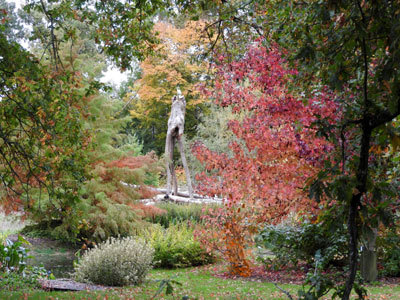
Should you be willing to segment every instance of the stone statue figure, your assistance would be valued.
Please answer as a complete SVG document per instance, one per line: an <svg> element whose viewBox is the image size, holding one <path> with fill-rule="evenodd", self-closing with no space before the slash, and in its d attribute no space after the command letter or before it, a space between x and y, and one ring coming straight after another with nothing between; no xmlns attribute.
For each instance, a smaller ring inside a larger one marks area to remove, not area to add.
<svg viewBox="0 0 400 300"><path fill-rule="evenodd" d="M167 192L165 198L168 198L171 193L171 187L173 184L173 194L177 196L178 190L177 180L174 167L173 157L174 149L176 142L178 142L178 148L180 152L182 162L186 176L188 190L190 198L193 198L193 191L191 181L190 174L185 155L182 134L183 136L184 128L186 104L185 98L181 92L178 87L177 91L177 95L172 98L171 113L168 122L168 129L166 138L165 151L167 174Z"/></svg>

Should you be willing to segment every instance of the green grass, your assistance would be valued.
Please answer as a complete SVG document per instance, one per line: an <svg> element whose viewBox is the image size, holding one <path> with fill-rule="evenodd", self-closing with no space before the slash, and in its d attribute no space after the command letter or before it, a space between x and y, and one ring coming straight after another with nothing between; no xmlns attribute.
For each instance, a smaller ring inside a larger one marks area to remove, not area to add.
<svg viewBox="0 0 400 300"><path fill-rule="evenodd" d="M213 269L209 268L194 268L175 270L153 270L149 276L146 283L137 287L119 288L104 292L47 292L39 291L4 293L0 292L0 299L103 299L107 295L108 299L152 299L158 289L160 283L155 280L160 280L168 278L181 282L182 286L176 286L174 290L174 295L165 297L164 293L155 299L181 299L184 295L192 299L258 299L265 298L265 294L272 297L267 299L285 299L275 286L270 283L251 282L239 280L220 279L211 275ZM295 285L283 285L286 289L295 290Z"/></svg>
<svg viewBox="0 0 400 300"><path fill-rule="evenodd" d="M40 249L40 248L35 249L35 252L44 255L53 255L59 253L63 253L63 254L67 253L68 250L65 248L60 247L56 248L44 248Z"/></svg>
<svg viewBox="0 0 400 300"><path fill-rule="evenodd" d="M183 285L175 287L173 296L160 295L155 299L182 299L183 296L187 296L191 299L260 299L284 300L282 299L289 299L271 283L252 281L224 279L218 278L211 275L217 272L214 266L203 267L174 270L153 270L148 277L148 281L140 286L136 287L117 288L106 291L94 292L64 292L26 291L22 291L10 293L0 291L0 299L70 299L151 299L156 292L159 286L157 280L168 279L174 279ZM368 287L369 295L369 299L400 299L400 286L388 285ZM299 286L287 284L279 285L295 295Z"/></svg>

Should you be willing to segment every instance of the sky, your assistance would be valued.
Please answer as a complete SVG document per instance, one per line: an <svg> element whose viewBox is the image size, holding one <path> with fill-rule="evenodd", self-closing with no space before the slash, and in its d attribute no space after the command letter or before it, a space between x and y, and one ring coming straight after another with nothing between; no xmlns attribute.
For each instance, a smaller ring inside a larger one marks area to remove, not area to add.
<svg viewBox="0 0 400 300"><path fill-rule="evenodd" d="M128 72L121 73L118 68L117 68L113 66L109 66L107 71L103 73L103 77L101 78L101 82L110 84L114 86L119 87L121 83L127 79ZM7 0L7 2L11 3L15 3L17 8L21 8L25 3L25 0ZM27 48L27 45L23 45L23 46Z"/></svg>
<svg viewBox="0 0 400 300"><path fill-rule="evenodd" d="M108 68L109 69L105 72L103 72L103 76L100 80L104 83L108 83L114 85L118 87L123 81L127 80L127 72L121 73L118 68L112 66Z"/></svg>

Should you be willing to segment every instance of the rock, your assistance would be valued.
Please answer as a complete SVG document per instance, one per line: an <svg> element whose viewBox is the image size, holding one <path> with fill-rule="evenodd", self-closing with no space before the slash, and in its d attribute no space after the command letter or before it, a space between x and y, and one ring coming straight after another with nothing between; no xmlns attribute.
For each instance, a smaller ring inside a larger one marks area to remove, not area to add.
<svg viewBox="0 0 400 300"><path fill-rule="evenodd" d="M106 290L108 287L98 285L82 283L76 282L70 279L65 279L61 278L63 279L50 280L46 280L46 279L39 280L40 286L41 284L42 289L47 290L68 291L75 291L96 290Z"/></svg>

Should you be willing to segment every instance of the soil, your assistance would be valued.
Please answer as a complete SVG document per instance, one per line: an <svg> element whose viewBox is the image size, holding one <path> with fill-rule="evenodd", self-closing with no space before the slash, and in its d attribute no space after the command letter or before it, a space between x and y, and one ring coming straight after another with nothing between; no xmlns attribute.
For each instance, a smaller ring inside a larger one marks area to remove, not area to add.
<svg viewBox="0 0 400 300"><path fill-rule="evenodd" d="M75 254L79 249L70 246L63 243L46 238L32 238L23 236L31 244L25 247L30 250L28 254L34 257L28 260L28 264L35 266L43 266L47 270L52 272L56 278L68 278L73 270L73 261L76 259ZM9 240L15 241L19 238L17 234L8 236Z"/></svg>

